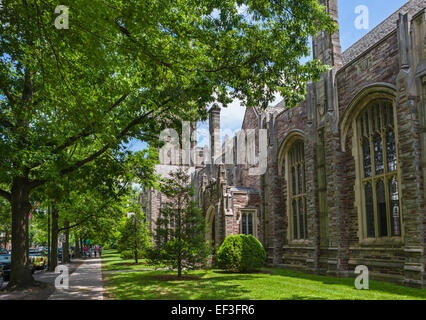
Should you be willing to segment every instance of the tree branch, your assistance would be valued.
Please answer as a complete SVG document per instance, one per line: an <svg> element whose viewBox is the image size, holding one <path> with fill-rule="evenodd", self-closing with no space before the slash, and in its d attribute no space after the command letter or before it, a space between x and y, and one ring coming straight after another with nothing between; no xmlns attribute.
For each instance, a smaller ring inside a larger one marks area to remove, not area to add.
<svg viewBox="0 0 426 320"><path fill-rule="evenodd" d="M91 123L88 127L84 128L80 133L74 136L70 137L61 145L57 146L57 147L53 152L53 153L57 153L69 147L75 143L78 139L84 138L88 136L93 133L93 130L91 130L90 126L95 123ZM116 101L106 110L104 111L104 115L108 114L111 111L127 98L129 94L127 93L125 94L124 94ZM36 163L31 166L31 170L37 167L42 163ZM46 146L53 146L53 142L49 143L47 143Z"/></svg>
<svg viewBox="0 0 426 320"><path fill-rule="evenodd" d="M122 33L127 37L135 44L144 49L145 50L141 50L141 54L142 53L154 60L159 64L171 69L172 65L169 63L163 61L156 56L150 52L133 37L128 29L118 23L117 19L114 21L121 33Z"/></svg>
<svg viewBox="0 0 426 320"><path fill-rule="evenodd" d="M109 201L107 201L98 209L94 211L97 212L101 211L107 207L112 200L116 200L123 191L128 184L128 182L127 182L123 185L122 185L116 196L112 199L109 199ZM68 230L76 227L82 224L89 219L94 216L94 213L91 214L73 225L71 225L67 227L59 228L58 231L59 232L63 231L68 229Z"/></svg>
<svg viewBox="0 0 426 320"><path fill-rule="evenodd" d="M104 153L113 145L108 144L96 152L87 157L64 169L60 171L60 175L65 175L70 173L76 170L86 164L92 161ZM116 137L117 140L120 140L127 135L128 132L135 126L139 124L149 115L155 111L151 110L151 111L147 112L139 117L130 122ZM160 105L162 106L166 105L171 99L171 97L164 102Z"/></svg>
<svg viewBox="0 0 426 320"><path fill-rule="evenodd" d="M11 193L7 192L8 191L2 190L0 188L0 196L1 196L10 202L11 202Z"/></svg>
<svg viewBox="0 0 426 320"><path fill-rule="evenodd" d="M9 101L12 105L12 107L15 103L15 101L11 94L8 90L8 89L2 86L1 90L2 90Z"/></svg>
<svg viewBox="0 0 426 320"><path fill-rule="evenodd" d="M89 130L90 125L89 127L84 129L81 133L72 137L68 138L66 142L59 146L54 150L54 152L58 152L63 150L71 145L76 141L81 138L87 137L89 135L93 133L93 132ZM116 101L106 110L105 109L104 115L108 114L111 111L123 101L128 97L128 93L124 94Z"/></svg>
<svg viewBox="0 0 426 320"><path fill-rule="evenodd" d="M58 229L58 233L66 230L72 229L82 224L86 221L95 214L92 214L90 215L84 219L77 223L73 225L71 225L67 227L60 228Z"/></svg>
<svg viewBox="0 0 426 320"><path fill-rule="evenodd" d="M0 119L0 125L6 128L12 128L12 129L16 127L11 123L11 122L6 119L2 118L4 119Z"/></svg>

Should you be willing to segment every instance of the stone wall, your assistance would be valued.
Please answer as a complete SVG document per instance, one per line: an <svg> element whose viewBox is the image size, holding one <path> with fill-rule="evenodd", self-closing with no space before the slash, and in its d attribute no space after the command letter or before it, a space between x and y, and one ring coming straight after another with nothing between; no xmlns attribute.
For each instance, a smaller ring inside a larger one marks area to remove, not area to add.
<svg viewBox="0 0 426 320"><path fill-rule="evenodd" d="M426 125L424 94L425 90L425 54L424 11L415 16L411 24L403 23L413 17L401 15L398 21L384 24L378 28L397 24L398 28L386 32L385 36L373 44L369 43L361 54L352 57L344 66L338 65L324 75L319 82L309 86L306 101L299 106L283 112L274 119L275 131L270 131L271 138L283 149L287 138L296 130L304 136L309 240L290 241L288 236L287 187L284 156L278 151L278 158L268 164L268 171L262 179L261 191L266 233L265 244L268 250L270 264L314 272L348 276L352 276L356 266L362 264L368 266L372 277L421 287L425 282L425 216L422 160L425 163L426 134L421 135ZM399 239L365 239L361 236L359 198L356 191L357 185L355 160L359 157L354 142L352 122L359 109L363 107L363 101L371 101L375 99L391 99L397 105L398 139L397 146L400 164L400 181L402 186L403 236ZM326 60L331 54L334 61L339 61L339 46L326 45L336 39L323 37L313 41L317 48L328 48L326 52L317 52L319 58ZM403 10L411 12L420 5L418 1L412 1L411 6L404 6ZM279 183L275 178L277 161L281 167ZM408 38L409 34L414 40L410 48ZM280 189L281 202L277 198L277 189ZM403 50L407 51L405 65L403 60L404 56ZM272 148L270 154L275 155Z"/></svg>

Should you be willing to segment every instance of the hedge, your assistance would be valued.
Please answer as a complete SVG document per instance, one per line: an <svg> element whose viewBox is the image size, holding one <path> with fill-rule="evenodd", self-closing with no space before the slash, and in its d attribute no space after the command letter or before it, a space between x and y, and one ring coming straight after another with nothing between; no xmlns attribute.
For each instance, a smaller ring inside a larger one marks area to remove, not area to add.
<svg viewBox="0 0 426 320"><path fill-rule="evenodd" d="M228 236L219 249L217 256L217 264L218 268L230 271L244 272L253 271L263 266L266 259L266 253L261 243L256 238L251 235L240 235Z"/></svg>

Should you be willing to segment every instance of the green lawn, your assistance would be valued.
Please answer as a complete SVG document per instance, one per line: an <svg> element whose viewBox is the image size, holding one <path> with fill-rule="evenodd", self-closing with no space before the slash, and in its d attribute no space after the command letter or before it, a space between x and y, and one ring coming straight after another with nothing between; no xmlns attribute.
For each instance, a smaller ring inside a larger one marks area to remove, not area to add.
<svg viewBox="0 0 426 320"><path fill-rule="evenodd" d="M394 300L411 299L426 299L426 290L405 287L383 282L370 281L370 290L355 290L354 285L354 279L346 278L334 278L309 274L281 269L268 269L264 268L263 273L245 274L235 274L225 273L219 270L211 270L193 271L187 274L189 279L177 280L172 277L177 272L167 271L123 272L105 275L105 288L108 295L115 299L138 299L142 300L151 299L163 299L180 300L195 299L206 300L213 299L222 300L231 299L266 300L307 299L311 300L342 299ZM103 266L108 265L109 270L114 267L113 259L117 257L116 253L111 252L103 256Z"/></svg>
<svg viewBox="0 0 426 320"><path fill-rule="evenodd" d="M117 270L129 270L146 269L150 269L161 268L161 265L153 266L155 265L150 264L144 259L139 259L138 262L139 262L136 266L134 259L126 259L124 260L120 258L120 254L115 250L104 250L102 257L102 271Z"/></svg>

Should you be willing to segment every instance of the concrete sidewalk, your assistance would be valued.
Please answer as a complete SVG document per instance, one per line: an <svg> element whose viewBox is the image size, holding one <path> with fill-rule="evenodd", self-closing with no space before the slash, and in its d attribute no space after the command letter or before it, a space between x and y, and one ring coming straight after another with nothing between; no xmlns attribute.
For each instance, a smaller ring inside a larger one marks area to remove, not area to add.
<svg viewBox="0 0 426 320"><path fill-rule="evenodd" d="M104 291L102 277L101 262L101 258L90 258L86 259L73 260L76 262L81 263L76 270L69 275L69 289L57 289L49 296L48 300L103 300ZM54 284L56 278L60 274L52 273L48 273L44 272L35 277L37 280Z"/></svg>

